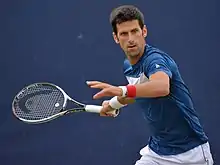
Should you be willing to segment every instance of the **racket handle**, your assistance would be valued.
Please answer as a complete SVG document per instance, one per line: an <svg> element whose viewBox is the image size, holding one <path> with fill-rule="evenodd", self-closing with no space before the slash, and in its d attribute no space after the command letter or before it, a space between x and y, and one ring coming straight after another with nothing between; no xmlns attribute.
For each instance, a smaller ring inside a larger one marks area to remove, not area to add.
<svg viewBox="0 0 220 165"><path fill-rule="evenodd" d="M94 105L86 105L85 108L86 111L89 112L96 113L100 113L100 112L103 107L102 106ZM114 110L110 112L107 113L113 114L115 118L119 113L119 110Z"/></svg>

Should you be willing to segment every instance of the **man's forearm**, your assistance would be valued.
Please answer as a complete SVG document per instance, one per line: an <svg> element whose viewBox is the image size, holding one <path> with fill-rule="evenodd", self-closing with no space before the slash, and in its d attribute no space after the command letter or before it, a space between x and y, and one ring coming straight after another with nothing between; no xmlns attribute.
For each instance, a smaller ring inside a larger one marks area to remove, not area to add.
<svg viewBox="0 0 220 165"><path fill-rule="evenodd" d="M158 80L152 80L154 81L150 81L142 84L137 84L136 87L136 96L139 97L160 97L165 96L169 94L169 83L165 83L164 81Z"/></svg>
<svg viewBox="0 0 220 165"><path fill-rule="evenodd" d="M152 81L141 84L136 85L137 95L135 96L140 97L160 97L165 96L169 94L169 84L167 84L161 81L159 81L155 80L157 81ZM135 102L135 99L130 97L127 97L117 96L117 100L122 104L124 105L129 104L131 104Z"/></svg>

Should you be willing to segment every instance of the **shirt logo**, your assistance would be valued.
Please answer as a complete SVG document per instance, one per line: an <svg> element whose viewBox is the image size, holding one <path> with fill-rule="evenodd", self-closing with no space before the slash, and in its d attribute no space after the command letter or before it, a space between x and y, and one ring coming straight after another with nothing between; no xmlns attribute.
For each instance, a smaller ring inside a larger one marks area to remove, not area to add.
<svg viewBox="0 0 220 165"><path fill-rule="evenodd" d="M155 65L157 69L158 68L161 66L157 64Z"/></svg>

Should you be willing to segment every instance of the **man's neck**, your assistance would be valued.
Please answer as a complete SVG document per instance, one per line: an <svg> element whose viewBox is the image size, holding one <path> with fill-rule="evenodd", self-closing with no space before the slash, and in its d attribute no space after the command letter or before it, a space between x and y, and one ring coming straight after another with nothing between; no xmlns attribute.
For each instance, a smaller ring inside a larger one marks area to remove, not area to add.
<svg viewBox="0 0 220 165"><path fill-rule="evenodd" d="M131 65L135 65L139 60L143 54L139 54L138 56L132 57L129 56L128 59Z"/></svg>
<svg viewBox="0 0 220 165"><path fill-rule="evenodd" d="M135 65L143 55L144 54L145 46L147 45L145 45L140 53L141 54L136 55L138 56L131 57L129 56L127 57L131 65Z"/></svg>

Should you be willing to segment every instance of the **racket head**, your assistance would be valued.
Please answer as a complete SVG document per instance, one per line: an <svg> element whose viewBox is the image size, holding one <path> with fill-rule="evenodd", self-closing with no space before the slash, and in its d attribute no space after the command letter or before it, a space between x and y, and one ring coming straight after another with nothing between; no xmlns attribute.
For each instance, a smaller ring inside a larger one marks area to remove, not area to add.
<svg viewBox="0 0 220 165"><path fill-rule="evenodd" d="M32 124L42 123L47 122L53 119L65 114L67 112L62 110L66 109L65 108L67 103L68 97L68 96L61 88L54 84L45 82L40 82L42 83L35 83L27 86L22 89L14 98L12 104L12 111L15 116L15 117L24 122Z"/></svg>

